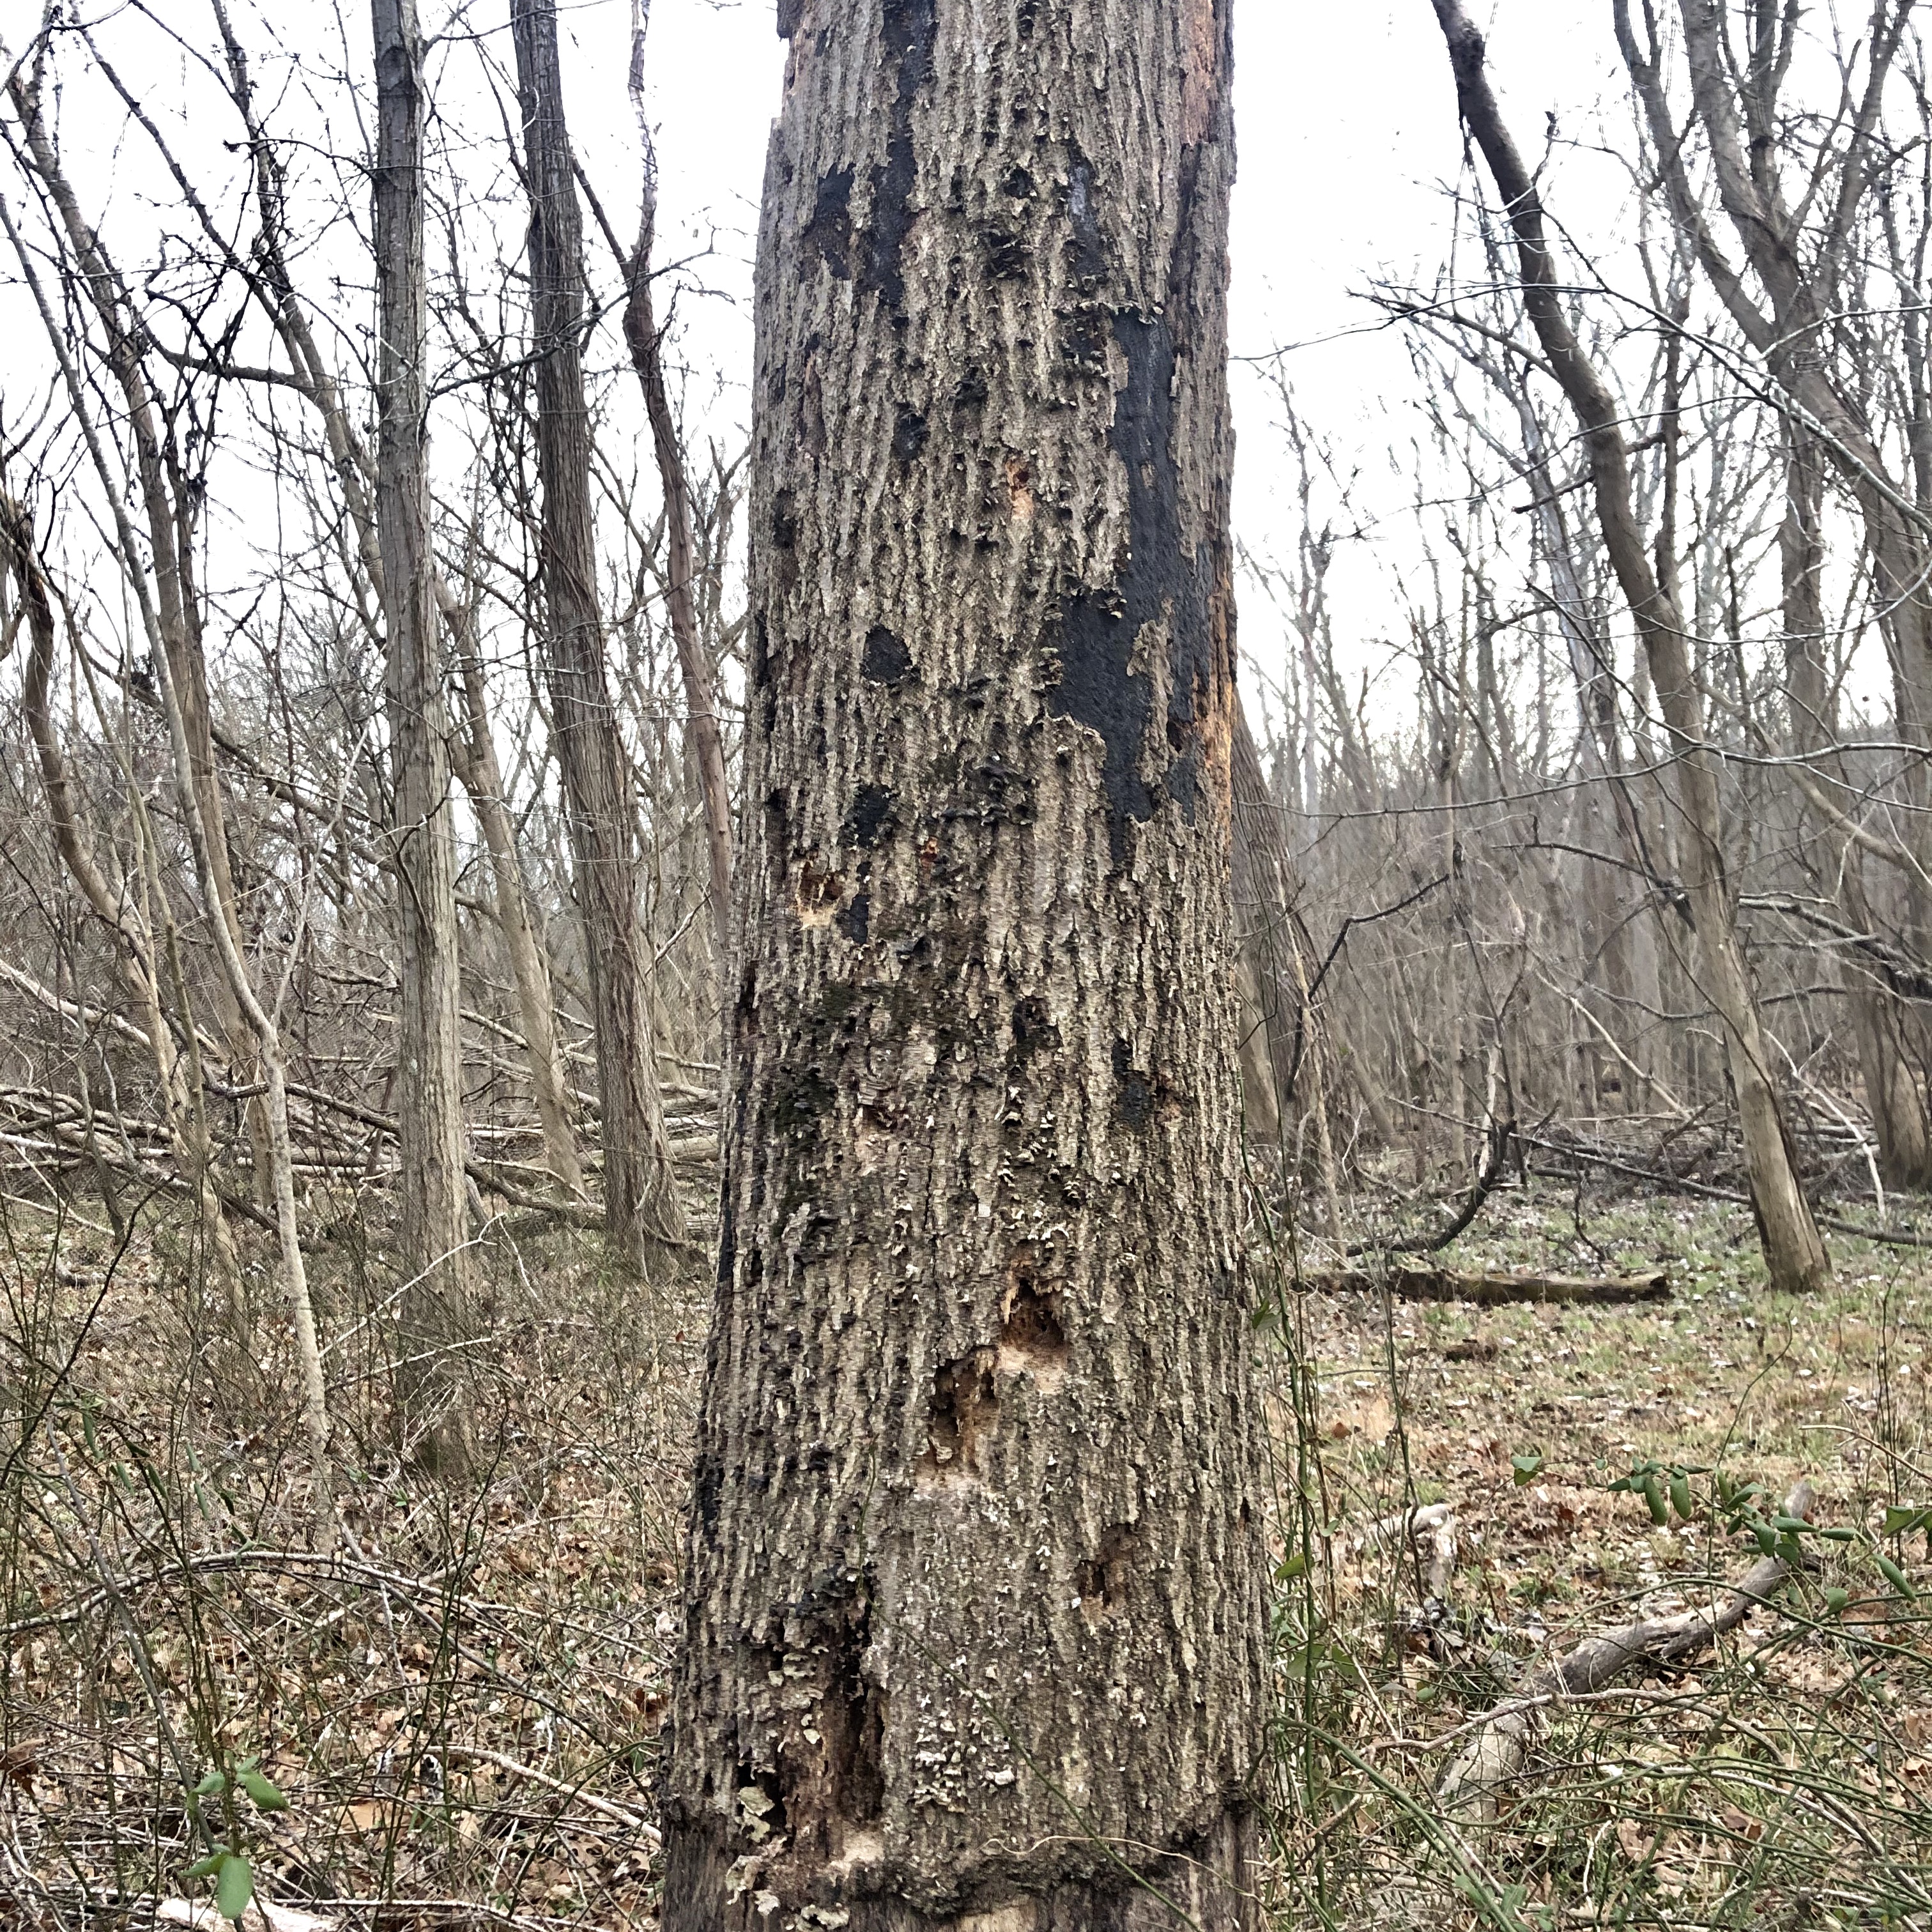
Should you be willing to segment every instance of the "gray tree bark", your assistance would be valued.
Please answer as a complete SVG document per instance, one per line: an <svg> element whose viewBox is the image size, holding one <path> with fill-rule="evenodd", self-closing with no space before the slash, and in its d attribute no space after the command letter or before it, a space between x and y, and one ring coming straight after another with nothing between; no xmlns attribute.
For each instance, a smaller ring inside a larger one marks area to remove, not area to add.
<svg viewBox="0 0 1932 1932"><path fill-rule="evenodd" d="M467 1432L448 1352L465 1334L468 1285L458 950L448 724L438 628L428 472L422 44L415 0L371 0L378 116L374 209L379 338L376 519L386 636L386 697L393 776L393 839L400 988L398 1026L399 1264L409 1284L400 1306L404 1364L398 1374L402 1423L419 1452L443 1461L460 1460Z"/></svg>
<svg viewBox="0 0 1932 1932"><path fill-rule="evenodd" d="M562 104L554 0L512 0L512 25L530 198L530 252L542 494L542 560L547 632L544 650L572 838L575 888L589 963L604 1144L605 1224L620 1255L640 1270L684 1239L684 1222L663 1121L646 985L651 954L643 927L638 834L628 766L606 677L596 574L589 420L582 370L581 226Z"/></svg>
<svg viewBox="0 0 1932 1932"><path fill-rule="evenodd" d="M1786 510L1778 533L1788 698L1792 749L1825 761L1840 736L1836 701L1822 656L1826 623L1821 585L1825 565L1823 464L1814 439L1800 432L1787 432ZM1838 975L1849 1001L1865 1094L1883 1178L1892 1186L1922 1187L1932 1165L1924 1112L1907 1059L1902 1034L1913 1022L1909 1008L1851 960L1840 961ZM1874 931L1864 876L1864 856L1854 840L1834 834L1828 821L1825 832L1846 912L1861 932ZM1844 760L1838 759L1838 782L1844 782Z"/></svg>
<svg viewBox="0 0 1932 1932"><path fill-rule="evenodd" d="M532 911L491 730L480 658L471 646L469 614L452 596L442 607L456 637L466 729L450 739L453 766L470 798L490 858L496 919L508 956L535 1102L550 1172L568 1196L580 1198L586 1190L570 1120L567 1079L555 1028L554 998L548 963Z"/></svg>
<svg viewBox="0 0 1932 1932"><path fill-rule="evenodd" d="M784 106L770 153L759 256L752 517L752 625L738 968L729 1022L724 1224L694 1473L686 1627L665 1790L667 1928L976 1927L981 1932L1254 1924L1247 1792L1264 1713L1256 1407L1235 1221L1239 1105L1228 891L1234 685L1224 287L1232 148L1227 0L890 0L878 9L806 2L781 10L792 43Z"/></svg>

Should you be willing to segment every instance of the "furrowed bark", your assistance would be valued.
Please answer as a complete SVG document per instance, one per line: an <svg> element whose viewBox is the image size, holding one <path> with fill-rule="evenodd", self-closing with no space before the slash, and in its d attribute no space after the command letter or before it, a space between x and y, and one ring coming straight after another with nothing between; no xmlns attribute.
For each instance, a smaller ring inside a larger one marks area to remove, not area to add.
<svg viewBox="0 0 1932 1932"><path fill-rule="evenodd" d="M684 1240L684 1220L665 1134L645 982L652 954L642 926L638 836L628 766L605 674L590 493L590 428L583 378L580 220L563 111L553 0L513 0L512 25L531 206L530 253L542 493L542 559L547 629L544 656L570 820L577 895L589 962L604 1143L606 1225L615 1246L632 1267L644 1269Z"/></svg>
<svg viewBox="0 0 1932 1932"><path fill-rule="evenodd" d="M467 1455L465 1406L447 1364L466 1331L468 1283L458 956L448 724L437 622L427 460L427 292L424 251L423 46L414 0L371 0L378 112L374 198L379 347L376 518L386 637L386 696L391 739L398 959L398 1261L407 1286L399 1309L404 1360L397 1378L400 1423L414 1451L434 1462L459 1464Z"/></svg>
<svg viewBox="0 0 1932 1932"><path fill-rule="evenodd" d="M759 257L752 520L752 616L739 968L730 1009L723 1238L694 1473L686 1618L664 1800L667 1928L998 1928L1252 1925L1248 1783L1264 1708L1255 1406L1235 1227L1238 1103L1228 886L1234 687L1224 286L1231 147L1228 8L1208 0L1088 0L988 8L956 0L807 4L796 10L784 102L770 149Z"/></svg>
<svg viewBox="0 0 1932 1932"><path fill-rule="evenodd" d="M1484 40L1457 0L1432 0L1452 62L1462 118L1487 164L1514 234L1525 304L1546 358L1576 418L1589 461L1596 509L1607 554L1640 634L1673 755L1676 787L1682 816L1680 868L1690 908L1700 979L1723 1024L1727 1069L1738 1107L1753 1209L1772 1285L1781 1289L1810 1289L1829 1277L1828 1259L1799 1179L1747 962L1736 932L1732 891L1726 874L1716 761L1705 736L1702 706L1677 602L1654 572L1636 519L1620 407L1570 327L1558 282L1539 196L1504 122L1487 78Z"/></svg>

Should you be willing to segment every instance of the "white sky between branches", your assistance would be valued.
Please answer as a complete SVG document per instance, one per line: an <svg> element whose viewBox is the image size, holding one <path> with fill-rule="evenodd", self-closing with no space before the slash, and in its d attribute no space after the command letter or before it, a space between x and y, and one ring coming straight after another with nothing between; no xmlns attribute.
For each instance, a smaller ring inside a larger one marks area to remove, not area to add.
<svg viewBox="0 0 1932 1932"><path fill-rule="evenodd" d="M1418 559L1415 496L1431 494L1404 332L1384 327L1360 292L1376 278L1429 284L1450 248L1448 196L1463 161L1450 75L1430 0L1235 0L1237 132L1240 154L1233 235L1238 536L1255 558L1292 557L1299 521L1270 372L1284 370L1310 425L1357 478L1351 520L1365 535L1343 548L1333 575L1338 640L1352 674L1376 669L1404 632L1391 582ZM683 409L693 447L741 446L748 409L751 262L768 130L778 100L784 56L771 0L653 0L647 86L661 170L658 262L676 260L674 356L684 369ZM1526 153L1541 152L1550 111L1559 116L1550 176L1557 215L1592 249L1614 259L1629 188L1623 165L1596 150L1632 139L1606 0L1475 0L1492 28L1492 57L1509 116ZM296 166L335 180L358 224L367 224L366 196L343 159L360 152L369 77L366 0L230 0L272 132L297 144ZM514 254L500 116L484 80L511 70L507 0L422 0L443 134L442 190L458 202L495 194L500 243ZM580 156L620 236L634 232L639 166L626 83L632 0L561 0L568 106ZM116 0L80 0L106 48L157 112L196 178L242 197L239 157L215 144L236 131L194 64ZM84 193L130 282L141 280L140 235L172 192L97 80L62 112L61 138ZM0 262L0 400L14 425L48 374L30 308L8 262ZM1286 644L1280 616L1251 585L1241 598L1251 694L1279 670ZM214 45L207 0L148 0L150 10L191 46ZM1398 667L1370 703L1370 727L1400 729L1414 704L1413 670ZM344 233L296 270L366 286L368 268ZM40 0L0 0L0 40L16 56L39 25ZM238 489L226 505L230 539L246 547L250 500ZM603 355L622 359L614 333Z"/></svg>
<svg viewBox="0 0 1932 1932"><path fill-rule="evenodd" d="M1384 328L1360 292L1376 277L1429 282L1450 245L1447 186L1458 178L1463 152L1448 64L1430 0L1235 0L1235 105L1239 164L1234 214L1232 338L1238 437L1237 533L1255 557L1292 554L1300 514L1280 432L1270 352L1296 344L1280 362L1310 422L1346 466L1364 465L1355 500L1369 536L1340 556L1334 577L1342 643L1358 672L1380 661L1374 642L1390 617L1386 568L1413 559L1413 474L1390 458L1408 439L1414 382L1401 331ZM741 410L749 360L748 271L767 134L784 68L770 0L654 0L650 38L652 112L658 130L667 247L696 246L706 214L725 226L705 278L741 298L737 309L686 300L687 358L712 362ZM1561 135L1588 146L1608 133L1628 147L1624 88L1605 0L1477 0L1492 27L1492 60L1520 141L1533 154L1555 110ZM573 125L620 155L632 127L622 88L629 0L586 0L566 12ZM1571 152L1559 164L1573 200L1560 211L1583 228L1611 222L1626 190L1621 166ZM1281 619L1250 586L1241 601L1242 642L1256 672L1271 676L1286 646ZM1412 678L1394 678L1387 695L1393 713L1412 704Z"/></svg>

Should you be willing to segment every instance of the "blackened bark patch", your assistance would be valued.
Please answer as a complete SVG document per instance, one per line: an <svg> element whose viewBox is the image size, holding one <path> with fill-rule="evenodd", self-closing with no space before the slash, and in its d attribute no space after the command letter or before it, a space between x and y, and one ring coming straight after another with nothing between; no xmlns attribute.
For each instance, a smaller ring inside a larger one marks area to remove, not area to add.
<svg viewBox="0 0 1932 1932"><path fill-rule="evenodd" d="M1116 392L1109 443L1125 469L1129 493L1130 551L1114 583L1068 598L1060 611L1059 685L1051 697L1052 709L1098 731L1106 748L1102 772L1114 862L1124 860L1128 821L1147 822L1156 802L1139 771L1153 704L1150 680L1130 668L1139 634L1150 622L1166 622L1177 675L1169 713L1190 730L1196 721L1195 680L1211 650L1207 589L1200 568L1183 553L1179 472L1172 445L1174 347L1167 320L1121 312L1114 316L1113 334L1126 363L1126 382ZM1192 766L1183 806L1192 820Z"/></svg>
<svg viewBox="0 0 1932 1932"><path fill-rule="evenodd" d="M1124 1040L1115 1041L1112 1051L1112 1065L1116 1084L1115 1108L1120 1118L1132 1130L1144 1130L1151 1117L1154 1102L1154 1086L1147 1075L1133 1068L1131 1045Z"/></svg>
<svg viewBox="0 0 1932 1932"><path fill-rule="evenodd" d="M812 1131L815 1123L832 1107L836 1097L834 1088L816 1066L807 1066L795 1072L774 1090L772 1108L774 1124L782 1133L796 1134Z"/></svg>
<svg viewBox="0 0 1932 1932"><path fill-rule="evenodd" d="M1189 825L1196 822L1202 707L1214 688L1214 660L1225 630L1228 609L1224 572L1210 544L1201 545L1187 569L1180 557L1181 540L1177 514L1173 547L1185 584L1185 595L1177 590L1171 634L1167 735L1174 754L1164 780L1165 790L1179 805ZM1194 208L1198 191L1202 149L1196 146L1184 149L1180 172L1179 213L1173 273L1175 287L1191 287L1196 279L1181 257L1196 242ZM1170 388L1175 358L1190 353L1190 344L1169 343ZM1220 625L1216 622L1216 591L1222 592Z"/></svg>
<svg viewBox="0 0 1932 1932"><path fill-rule="evenodd" d="M851 944L861 946L868 943L869 934L869 895L860 891L838 915L836 922L842 934Z"/></svg>
<svg viewBox="0 0 1932 1932"><path fill-rule="evenodd" d="M700 1530L708 1540L715 1541L724 1473L722 1459L715 1454L700 1456L694 1467L692 1496L694 1514Z"/></svg>
<svg viewBox="0 0 1932 1932"><path fill-rule="evenodd" d="M788 552L795 548L800 529L794 495L790 490L781 489L774 496L772 519L772 538L775 548Z"/></svg>
<svg viewBox="0 0 1932 1932"><path fill-rule="evenodd" d="M777 0L777 32L781 38L789 40L798 29L804 0Z"/></svg>
<svg viewBox="0 0 1932 1932"><path fill-rule="evenodd" d="M1023 166L1016 165L1009 172L1003 182L1004 190L1010 197L1017 200L1025 200L1032 197L1036 191L1036 182L1032 173Z"/></svg>
<svg viewBox="0 0 1932 1932"><path fill-rule="evenodd" d="M902 464L910 464L922 452L928 437L928 421L923 414L909 408L902 408L896 420L892 444L893 459Z"/></svg>
<svg viewBox="0 0 1932 1932"><path fill-rule="evenodd" d="M890 686L898 683L909 675L914 667L910 653L902 640L884 626L874 626L867 634L860 667L862 677L869 681Z"/></svg>
<svg viewBox="0 0 1932 1932"><path fill-rule="evenodd" d="M1024 770L995 755L983 761L974 772L974 786L980 800L971 812L949 812L948 817L974 816L982 824L1006 823L1021 824L1030 823L1034 815L1031 782Z"/></svg>
<svg viewBox="0 0 1932 1932"><path fill-rule="evenodd" d="M819 1726L825 1738L832 1784L832 1814L847 1826L865 1826L878 1820L884 1797L883 1760L886 1694L865 1676L864 1664L870 1646L869 1600L862 1596L854 1604L834 1644L830 1678Z"/></svg>
<svg viewBox="0 0 1932 1932"><path fill-rule="evenodd" d="M829 171L818 183L814 210L802 238L806 247L819 254L836 278L843 280L850 279L853 235L850 216L850 198L854 177L854 170L849 166Z"/></svg>
<svg viewBox="0 0 1932 1932"><path fill-rule="evenodd" d="M996 281L1018 280L1028 273L1030 254L1023 238L1010 231L990 226L983 234L986 273L989 280Z"/></svg>
<svg viewBox="0 0 1932 1932"><path fill-rule="evenodd" d="M772 568L773 581L780 595L788 595L797 584L799 571L796 547L801 528L795 498L791 490L782 489L774 496L771 516L771 536L773 554Z"/></svg>
<svg viewBox="0 0 1932 1932"><path fill-rule="evenodd" d="M927 1449L920 1460L918 1472L924 1478L944 1481L968 1480L978 1472L980 1444L998 1420L998 1404L996 1378L998 1354L994 1348L982 1347L935 1371Z"/></svg>
<svg viewBox="0 0 1932 1932"><path fill-rule="evenodd" d="M1000 1367L1008 1372L1030 1369L1038 1377L1064 1370L1069 1353L1058 1285L1042 1280L1035 1256L1030 1250L1022 1250L1008 1262L1000 1348Z"/></svg>
<svg viewBox="0 0 1932 1932"><path fill-rule="evenodd" d="M1102 374L1106 372L1106 346L1110 333L1108 310L1098 303L1081 303L1060 312L1060 357L1071 370L1084 377Z"/></svg>
<svg viewBox="0 0 1932 1932"><path fill-rule="evenodd" d="M1022 1064L1037 1054L1058 1048L1061 1038L1052 1019L1050 1010L1045 999L1032 996L1017 1002L1012 1014L1012 1025L1014 1060Z"/></svg>
<svg viewBox="0 0 1932 1932"><path fill-rule="evenodd" d="M1090 166L1084 158L1075 158L1068 171L1067 208L1072 239L1071 266L1076 280L1090 280L1101 277L1106 272L1106 255L1101 239L1094 200L1094 175Z"/></svg>
<svg viewBox="0 0 1932 1932"><path fill-rule="evenodd" d="M879 295L887 310L898 311L904 298L902 250L912 223L911 200L917 174L912 125L914 100L929 74L936 28L936 0L884 0L883 37L886 56L897 62L896 86L884 162L872 170L873 202L868 262L860 286Z"/></svg>
<svg viewBox="0 0 1932 1932"><path fill-rule="evenodd" d="M854 842L863 849L876 844L892 814L896 796L890 788L874 785L860 787L845 828Z"/></svg>
<svg viewBox="0 0 1932 1932"><path fill-rule="evenodd" d="M1082 1610L1090 1624L1121 1612L1130 1592L1133 1563L1138 1549L1138 1538L1132 1525L1119 1522L1107 1528L1094 1556L1080 1566L1076 1583Z"/></svg>

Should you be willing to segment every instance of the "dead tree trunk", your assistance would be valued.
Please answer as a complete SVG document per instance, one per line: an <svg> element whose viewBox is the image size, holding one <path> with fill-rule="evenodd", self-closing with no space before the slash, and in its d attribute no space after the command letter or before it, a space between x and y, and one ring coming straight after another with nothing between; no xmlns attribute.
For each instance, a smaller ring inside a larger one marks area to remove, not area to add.
<svg viewBox="0 0 1932 1932"><path fill-rule="evenodd" d="M463 1336L468 1299L459 969L448 717L438 631L428 475L422 44L414 0L371 0L378 110L374 202L379 346L376 514L386 634L386 697L393 773L393 838L400 988L398 1035L399 1262L409 1287L400 1306L406 1367L398 1372L402 1422L418 1448L442 1460L461 1456L465 1431L448 1352Z"/></svg>
<svg viewBox="0 0 1932 1932"><path fill-rule="evenodd" d="M884 1928L1253 1925L1247 1791L1263 1710L1254 1405L1234 1216L1239 1112L1228 893L1234 682L1224 290L1232 137L1226 0L1084 0L992 11L950 0L848 7L783 7L793 50L768 170L758 280L747 791L739 970L730 1007L722 1250L694 1473L686 1633L664 1802L669 1932L790 1924Z"/></svg>
<svg viewBox="0 0 1932 1932"><path fill-rule="evenodd" d="M650 273L657 202L656 157L642 98L647 0L635 9L630 86L639 123L644 164L639 232L628 270L630 292L624 320L625 337L644 392L664 502L667 604L686 700L686 742L698 783L709 860L718 984L721 990L728 980L731 961L732 832L729 784L713 671L700 640L694 592L694 564L689 484L664 377L661 336L655 315ZM545 9L554 40L554 7Z"/></svg>
<svg viewBox="0 0 1932 1932"><path fill-rule="evenodd" d="M562 106L554 0L513 0L512 22L531 205L530 249L542 501L541 548L546 631L544 655L571 827L577 895L589 963L603 1135L606 1225L619 1252L636 1268L683 1240L684 1221L665 1135L645 982L651 956L642 926L638 830L628 763L607 682L596 583L589 421L583 378L580 220Z"/></svg>
<svg viewBox="0 0 1932 1932"><path fill-rule="evenodd" d="M1576 337L1566 314L1538 191L1504 123L1486 76L1484 40L1457 0L1433 0L1454 68L1463 118L1487 163L1514 232L1526 304L1547 358L1575 416L1588 456L1597 512L1610 560L1641 637L1674 758L1682 830L1680 868L1691 912L1699 976L1723 1027L1727 1070L1737 1104L1754 1212L1772 1286L1784 1290L1810 1289L1828 1278L1828 1258L1799 1180L1747 962L1738 937L1723 848L1716 760L1705 740L1702 700L1690 661L1682 614L1648 556L1633 502L1622 410Z"/></svg>

